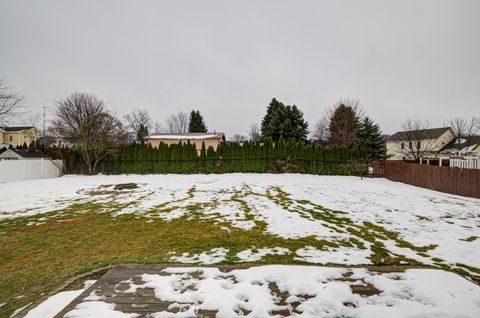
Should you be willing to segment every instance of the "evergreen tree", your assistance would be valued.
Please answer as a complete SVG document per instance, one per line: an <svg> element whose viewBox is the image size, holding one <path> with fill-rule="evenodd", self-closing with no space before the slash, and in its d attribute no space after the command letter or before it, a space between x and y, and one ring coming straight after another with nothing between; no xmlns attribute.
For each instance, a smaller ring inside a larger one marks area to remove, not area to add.
<svg viewBox="0 0 480 318"><path fill-rule="evenodd" d="M201 149L199 159L201 160L205 160L206 158L206 148L205 143L206 142L202 141Z"/></svg>
<svg viewBox="0 0 480 318"><path fill-rule="evenodd" d="M188 131L191 132L207 132L207 127L204 121L203 117L199 111L192 110L190 114L189 125L189 127Z"/></svg>
<svg viewBox="0 0 480 318"><path fill-rule="evenodd" d="M142 124L140 124L138 131L137 129L136 140L137 142L142 143L144 142L144 138L148 136L149 134L148 129L149 128Z"/></svg>
<svg viewBox="0 0 480 318"><path fill-rule="evenodd" d="M268 107L267 108L267 112L262 121L261 126L262 137L264 138L271 137L273 141L277 142L282 135L287 141L293 141L306 140L308 133L308 123L303 119L303 114L297 106L287 106L273 98Z"/></svg>
<svg viewBox="0 0 480 318"><path fill-rule="evenodd" d="M356 132L356 135L360 143L364 147L367 152L368 157L369 161L377 159L386 159L386 153L385 142L381 135L381 131L378 124L377 124L367 116L361 122Z"/></svg>
<svg viewBox="0 0 480 318"><path fill-rule="evenodd" d="M289 115L291 123L291 127L292 131L291 136L293 138L289 138L290 141L294 140L297 141L305 141L307 140L307 136L309 132L308 129L308 122L304 120L303 116L303 112L295 105L294 105L290 108Z"/></svg>

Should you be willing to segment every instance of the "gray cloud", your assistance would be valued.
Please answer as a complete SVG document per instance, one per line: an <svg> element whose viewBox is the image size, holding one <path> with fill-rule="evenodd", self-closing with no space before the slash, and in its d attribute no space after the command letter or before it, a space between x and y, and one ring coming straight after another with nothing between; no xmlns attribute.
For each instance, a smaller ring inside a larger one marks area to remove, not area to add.
<svg viewBox="0 0 480 318"><path fill-rule="evenodd" d="M0 1L0 73L6 76L9 84L26 95L26 107L39 112L42 105L52 105L54 100L74 91L92 92L107 100L118 113L122 114L134 108L148 109L156 120L162 121L170 113L194 108L202 111L211 130L224 131L229 135L245 132L252 122L260 122L271 97L299 105L312 127L323 110L341 97L358 98L368 114L378 121L385 132L392 133L398 129L402 120L410 115L429 118L432 124L441 125L451 117L480 115L480 1L475 1L211 1Z"/></svg>

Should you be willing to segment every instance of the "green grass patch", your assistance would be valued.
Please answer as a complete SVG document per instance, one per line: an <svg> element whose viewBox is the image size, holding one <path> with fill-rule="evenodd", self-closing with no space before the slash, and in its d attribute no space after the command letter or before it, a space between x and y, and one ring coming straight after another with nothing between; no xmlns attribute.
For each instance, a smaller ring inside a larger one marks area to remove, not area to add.
<svg viewBox="0 0 480 318"><path fill-rule="evenodd" d="M459 239L463 241L472 242L474 241L479 238L476 236L471 236L465 239Z"/></svg>

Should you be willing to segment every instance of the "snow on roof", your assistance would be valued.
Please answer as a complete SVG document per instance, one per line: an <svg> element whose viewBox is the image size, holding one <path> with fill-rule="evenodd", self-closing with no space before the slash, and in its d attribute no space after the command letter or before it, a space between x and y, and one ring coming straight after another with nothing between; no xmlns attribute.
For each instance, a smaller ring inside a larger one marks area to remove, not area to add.
<svg viewBox="0 0 480 318"><path fill-rule="evenodd" d="M467 154L475 151L480 149L480 136L470 136L465 138L457 138L448 143L446 146L441 149L440 153L447 154Z"/></svg>
<svg viewBox="0 0 480 318"><path fill-rule="evenodd" d="M152 134L145 138L146 139L169 140L193 140L214 139L223 139L225 134L221 133L154 133L156 134Z"/></svg>

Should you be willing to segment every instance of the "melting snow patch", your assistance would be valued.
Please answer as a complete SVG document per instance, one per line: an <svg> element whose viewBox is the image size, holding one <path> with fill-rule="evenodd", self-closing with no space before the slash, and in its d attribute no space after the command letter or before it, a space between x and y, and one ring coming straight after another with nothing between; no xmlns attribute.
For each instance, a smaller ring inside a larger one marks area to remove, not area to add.
<svg viewBox="0 0 480 318"><path fill-rule="evenodd" d="M214 248L207 252L203 252L200 254L193 254L191 257L189 253L184 253L180 256L173 256L169 258L173 261L189 264L213 264L218 263L224 261L227 253L228 253L228 249L220 248Z"/></svg>
<svg viewBox="0 0 480 318"><path fill-rule="evenodd" d="M96 280L87 280L84 284L84 288L79 290L67 291L60 292L50 297L35 308L29 311L25 317L26 318L48 318L53 317L72 301L93 284Z"/></svg>
<svg viewBox="0 0 480 318"><path fill-rule="evenodd" d="M369 249L358 249L342 247L336 248L332 248L329 250L319 250L311 246L296 250L297 257L293 258L296 260L302 261L310 263L323 264L336 264L355 265L359 265L372 264L369 258L371 253Z"/></svg>
<svg viewBox="0 0 480 318"><path fill-rule="evenodd" d="M199 310L217 311L217 317L237 317L243 315L249 317L279 317L274 313L279 311L286 312L290 316L327 318L336 317L354 317L358 318L387 317L395 318L412 317L432 318L437 317L477 317L480 310L480 287L452 273L438 270L412 269L402 273L380 274L357 268L352 269L303 266L270 265L233 270L229 272L221 271L217 268L166 268L162 274L144 274L139 276L144 283L136 284L130 279L130 287L126 292L125 296L144 288L153 288L156 299L172 303L169 309L181 307L183 311L176 313L169 311L156 312L152 317L195 317ZM371 286L376 292L371 295L363 295L353 291L355 286Z"/></svg>
<svg viewBox="0 0 480 318"><path fill-rule="evenodd" d="M94 318L98 317L121 318L132 318L139 317L141 314L124 313L120 311L115 311L115 304L112 304L100 301L86 301L79 304L71 311L67 313L64 317L67 318Z"/></svg>
<svg viewBox="0 0 480 318"><path fill-rule="evenodd" d="M246 261L251 262L261 260L264 256L269 255L282 255L289 254L290 250L286 248L276 247L274 248L262 248L258 249L252 248L254 249L248 249L238 253L237 254L236 256L240 259L240 263Z"/></svg>
<svg viewBox="0 0 480 318"><path fill-rule="evenodd" d="M10 317L14 317L19 313L25 308L31 304L32 303L29 303L24 306L15 310Z"/></svg>

